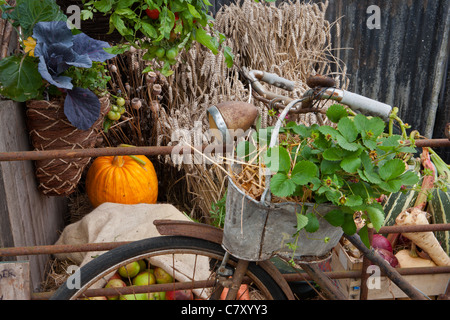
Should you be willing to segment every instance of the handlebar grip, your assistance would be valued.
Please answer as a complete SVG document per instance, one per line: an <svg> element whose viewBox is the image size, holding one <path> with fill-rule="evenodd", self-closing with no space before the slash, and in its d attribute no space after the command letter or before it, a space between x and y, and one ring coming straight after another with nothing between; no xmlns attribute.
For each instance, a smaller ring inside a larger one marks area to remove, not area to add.
<svg viewBox="0 0 450 320"><path fill-rule="evenodd" d="M267 83L289 91L293 91L295 86L295 82L289 80L272 73L263 72L262 77L259 79Z"/></svg>
<svg viewBox="0 0 450 320"><path fill-rule="evenodd" d="M357 111L363 114L368 115L377 116L387 121L392 110L392 106L351 92L343 90L343 96L340 102L349 106L352 110Z"/></svg>

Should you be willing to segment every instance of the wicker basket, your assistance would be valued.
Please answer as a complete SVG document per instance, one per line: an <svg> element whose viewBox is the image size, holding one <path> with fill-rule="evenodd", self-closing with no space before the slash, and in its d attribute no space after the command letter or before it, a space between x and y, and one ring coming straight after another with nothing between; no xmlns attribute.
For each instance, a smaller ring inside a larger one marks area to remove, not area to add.
<svg viewBox="0 0 450 320"><path fill-rule="evenodd" d="M109 97L100 97L101 107L101 115L99 118L89 130L80 130L70 124L64 113L64 102L62 99L57 101L31 100L27 102L26 119L29 132L32 144L35 150L85 149L94 147L102 127L103 118L109 109ZM38 188L44 195L53 196L66 196L75 191L84 169L89 162L91 158L71 158L61 159L57 159L39 160L35 162L35 171L38 182Z"/></svg>

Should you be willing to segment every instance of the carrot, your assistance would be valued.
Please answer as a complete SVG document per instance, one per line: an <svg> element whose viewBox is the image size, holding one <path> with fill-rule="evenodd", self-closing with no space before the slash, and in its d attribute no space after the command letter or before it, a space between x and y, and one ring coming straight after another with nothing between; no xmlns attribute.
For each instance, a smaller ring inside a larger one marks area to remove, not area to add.
<svg viewBox="0 0 450 320"><path fill-rule="evenodd" d="M244 284L242 284L239 289L237 293L237 299L240 300L250 300L249 289L248 285ZM225 300L228 292L228 288L224 288L221 295L220 300Z"/></svg>
<svg viewBox="0 0 450 320"><path fill-rule="evenodd" d="M436 265L441 266L450 266L450 258L443 249L436 238L432 232L415 232L413 233L402 233L405 237L409 239L429 255L430 257ZM400 213L396 220L396 224L400 226L413 225L421 225L428 224L428 221L426 217L427 213L417 208L410 208Z"/></svg>

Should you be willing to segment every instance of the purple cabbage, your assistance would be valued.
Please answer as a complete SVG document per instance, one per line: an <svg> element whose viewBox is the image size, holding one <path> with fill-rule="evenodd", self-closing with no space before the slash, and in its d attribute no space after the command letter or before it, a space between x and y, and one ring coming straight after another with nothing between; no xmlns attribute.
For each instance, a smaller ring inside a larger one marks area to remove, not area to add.
<svg viewBox="0 0 450 320"><path fill-rule="evenodd" d="M63 75L71 66L83 68L91 68L93 61L99 62L103 62L116 56L108 53L103 49L111 46L106 42L93 39L83 33L73 35L66 22L60 21L52 21L50 22L41 22L37 23L33 30L33 36L36 40L35 56L39 58L38 70L43 78L56 87L64 90L67 94L64 105L64 112L71 124L81 130L88 130L100 116L100 103L98 98L94 93L87 89L73 87L71 78Z"/></svg>

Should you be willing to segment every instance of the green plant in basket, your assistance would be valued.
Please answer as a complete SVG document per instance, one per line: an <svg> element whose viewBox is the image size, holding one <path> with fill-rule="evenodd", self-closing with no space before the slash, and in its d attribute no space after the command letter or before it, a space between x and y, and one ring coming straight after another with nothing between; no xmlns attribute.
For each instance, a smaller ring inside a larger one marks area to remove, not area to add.
<svg viewBox="0 0 450 320"><path fill-rule="evenodd" d="M402 136L385 133L385 122L377 117L368 117L361 114L350 114L344 106L336 104L327 109L327 116L335 125L331 126L314 124L310 126L289 122L280 128L278 145L261 152L261 163L271 172L270 189L272 196L286 200L301 203L309 202L318 204L327 203L335 205L336 209L327 213L324 217L331 225L342 228L345 233L350 235L355 233L357 229L354 219L355 212L360 212L367 223L359 232L363 241L368 244L368 225L378 231L384 220L383 206L378 202L382 196L415 186L420 181L417 173L408 169L408 162L416 151L414 147L406 144ZM307 214L297 213L297 230L304 229L309 232L315 232L320 228L317 215L314 211ZM238 145L238 150L248 150L245 154L248 161L250 152L266 147L259 136L259 145L251 144L247 141Z"/></svg>
<svg viewBox="0 0 450 320"><path fill-rule="evenodd" d="M107 73L105 61L116 56L105 51L110 45L106 42L93 39L78 30L68 27L67 18L53 0L39 0L33 1L17 0L14 7L4 4L0 8L3 13L2 18L9 20L16 29L19 36L20 51L13 55L0 60L0 94L9 99L21 102L32 100L48 100L60 96L64 96L64 112L71 124L81 130L88 130L100 116L100 104L99 97L107 93L107 84L110 79Z"/></svg>

